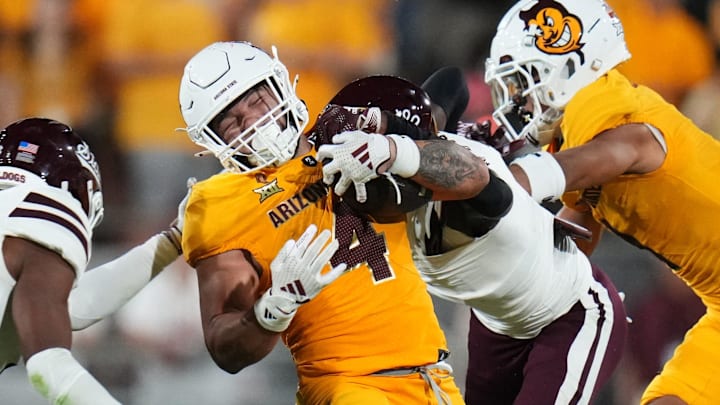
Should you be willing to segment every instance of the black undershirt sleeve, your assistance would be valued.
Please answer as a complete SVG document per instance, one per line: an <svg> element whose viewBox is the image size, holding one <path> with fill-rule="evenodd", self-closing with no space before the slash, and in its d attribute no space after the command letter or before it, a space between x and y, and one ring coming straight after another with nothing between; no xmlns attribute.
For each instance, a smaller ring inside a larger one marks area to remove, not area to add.
<svg viewBox="0 0 720 405"><path fill-rule="evenodd" d="M511 208L513 201L512 189L492 171L490 171L490 180L488 184L479 194L472 198L459 201L449 201L443 202L442 216L446 225L471 237L479 237L485 234L495 227L499 221Z"/></svg>

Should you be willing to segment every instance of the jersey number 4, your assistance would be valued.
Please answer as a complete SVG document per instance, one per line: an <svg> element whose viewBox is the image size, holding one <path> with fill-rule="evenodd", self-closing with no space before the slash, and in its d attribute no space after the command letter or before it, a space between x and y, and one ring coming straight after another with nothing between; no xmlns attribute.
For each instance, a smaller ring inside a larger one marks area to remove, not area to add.
<svg viewBox="0 0 720 405"><path fill-rule="evenodd" d="M367 263L372 272L374 282L378 283L395 277L387 259L388 252L384 236L376 232L369 221L353 214L347 205L340 203L335 205L335 227L336 237L340 246L338 250L332 258L331 263L335 266L343 262L347 264L348 268L352 268L363 263Z"/></svg>

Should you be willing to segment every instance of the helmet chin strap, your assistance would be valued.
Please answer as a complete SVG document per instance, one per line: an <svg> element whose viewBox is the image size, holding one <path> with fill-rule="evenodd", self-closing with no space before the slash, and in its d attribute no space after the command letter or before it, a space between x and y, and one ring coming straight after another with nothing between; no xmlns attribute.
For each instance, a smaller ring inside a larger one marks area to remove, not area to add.
<svg viewBox="0 0 720 405"><path fill-rule="evenodd" d="M560 136L560 125L563 116L563 112L555 109L548 109L542 113L538 120L538 122L534 129L527 135L531 142L536 144L536 146L542 146L550 144L553 140L555 138Z"/></svg>

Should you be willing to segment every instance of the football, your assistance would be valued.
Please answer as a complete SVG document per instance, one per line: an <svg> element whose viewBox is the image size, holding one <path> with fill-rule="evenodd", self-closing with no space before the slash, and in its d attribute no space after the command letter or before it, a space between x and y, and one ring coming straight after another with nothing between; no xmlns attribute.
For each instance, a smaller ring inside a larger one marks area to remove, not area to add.
<svg viewBox="0 0 720 405"><path fill-rule="evenodd" d="M350 186L342 197L342 201L351 208L353 212L373 222L380 223L386 223L399 222L405 220L405 214L418 208L432 199L432 192L413 181L399 176L394 176L398 188L384 175L366 183L367 200L364 204L357 201L354 186ZM398 190L399 192L399 204L398 201Z"/></svg>

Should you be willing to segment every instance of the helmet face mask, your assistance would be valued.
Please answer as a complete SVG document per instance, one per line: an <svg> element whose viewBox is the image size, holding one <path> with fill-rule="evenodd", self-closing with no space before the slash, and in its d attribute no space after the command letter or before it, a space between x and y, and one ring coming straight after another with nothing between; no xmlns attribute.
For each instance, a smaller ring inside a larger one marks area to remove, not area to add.
<svg viewBox="0 0 720 405"><path fill-rule="evenodd" d="M300 133L292 125L288 125L288 118L291 112L287 103L283 103L276 86L267 81L263 81L246 92L228 105L224 111L234 108L236 103L241 103L254 91L263 92L267 98L273 99L268 104L270 108L265 114L229 140L224 137L218 121L223 116L224 112L213 118L206 128L209 132L208 136L218 140L218 144L222 146L217 156L226 161L239 160L246 166L243 171L249 171L275 164L280 164L292 158L295 151Z"/></svg>
<svg viewBox="0 0 720 405"><path fill-rule="evenodd" d="M186 65L180 88L180 105L190 139L217 157L226 169L236 172L251 172L267 166L277 166L289 160L294 156L298 141L308 121L307 106L295 95L295 83L290 82L287 70L274 53L273 58L258 48L246 42L222 42L210 45L194 56ZM250 91L264 85L276 102L267 113L231 140L225 140L214 128L218 115L222 114Z"/></svg>
<svg viewBox="0 0 720 405"><path fill-rule="evenodd" d="M519 2L508 11L500 22L491 46L490 57L486 60L485 80L491 87L495 109L493 116L497 124L505 127L507 137L512 141L524 138L537 145L545 145L551 140L548 136L554 133L566 105L579 90L593 82L616 66L630 57L624 39L622 26L619 20L603 0L572 1L564 0L524 0Z"/></svg>
<svg viewBox="0 0 720 405"><path fill-rule="evenodd" d="M5 170L0 186L12 186L37 181L68 191L79 202L86 214L91 228L95 228L102 220L104 211L101 180L98 164L88 145L68 126L57 121L43 118L29 118L12 123L0 131L0 166Z"/></svg>

